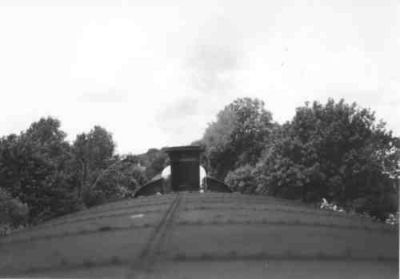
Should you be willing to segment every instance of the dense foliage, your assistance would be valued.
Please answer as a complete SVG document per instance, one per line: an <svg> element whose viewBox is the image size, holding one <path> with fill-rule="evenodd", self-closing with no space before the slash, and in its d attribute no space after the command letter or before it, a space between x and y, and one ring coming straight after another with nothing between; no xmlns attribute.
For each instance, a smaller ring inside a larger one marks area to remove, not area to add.
<svg viewBox="0 0 400 279"><path fill-rule="evenodd" d="M33 224L86 207L131 196L138 186L146 181L144 169L140 168L137 163L124 157L114 155L114 144L111 134L103 128L96 126L88 133L79 134L72 144L66 141L66 135L60 128L60 122L56 119L48 117L40 119L18 135L14 134L0 138L0 223L15 227L26 224Z"/></svg>
<svg viewBox="0 0 400 279"><path fill-rule="evenodd" d="M301 199L305 202L317 202L324 198L326 202L345 209L366 213L383 220L398 209L398 187L400 172L400 140L385 129L385 124L376 120L373 112L345 102L330 100L324 105L316 102L298 108L292 120L282 125L273 122L271 113L264 108L264 103L258 99L242 98L234 101L223 109L205 131L203 138L193 143L206 149L201 158L202 165L206 167L209 175L222 179L235 191L253 194L265 194L294 199ZM80 133L72 143L66 142L66 135L60 128L60 121L50 117L40 119L18 135L13 134L0 138L0 228L15 228L28 224L33 224L86 207L129 197L141 186L158 175L168 163L168 156L163 150L153 148L140 155L116 155L112 135L102 127L96 125L89 133Z"/></svg>
<svg viewBox="0 0 400 279"><path fill-rule="evenodd" d="M254 193L257 189L257 176L258 176L256 168L250 165L245 165L239 167L232 171L228 172L228 173L225 179L226 184L229 185L232 191L248 194Z"/></svg>
<svg viewBox="0 0 400 279"><path fill-rule="evenodd" d="M146 153L136 156L137 160L138 160L139 164L145 168L145 175L148 179L152 179L157 175L161 173L161 172L169 163L168 155L161 149L151 148Z"/></svg>
<svg viewBox="0 0 400 279"><path fill-rule="evenodd" d="M73 173L69 171L69 165L71 158L69 154L70 150L70 146L65 140L65 133L59 130L60 123L56 120L51 118L46 118L34 123L30 126L28 130L18 135L11 135L0 140L0 186L4 189L9 192L12 197L17 198L29 206L29 220L33 222L39 221L75 210L80 206L75 198L76 192L76 185Z"/></svg>
<svg viewBox="0 0 400 279"><path fill-rule="evenodd" d="M260 175L259 180L261 186L258 190L272 194L295 198L301 196L304 201L318 201L324 197L342 206L353 207L360 211L365 211L382 219L386 213L396 211L396 204L395 200L396 192L393 182L399 175L400 143L399 138L393 137L391 133L386 131L383 123L376 123L374 114L368 110L359 108L356 104L348 105L342 100L337 103L330 99L325 106L315 102L311 106L307 105L297 109L296 114L292 121L281 127L272 141L267 147L258 165Z"/></svg>
<svg viewBox="0 0 400 279"><path fill-rule="evenodd" d="M209 168L212 175L218 178L223 179L229 171L246 164L255 165L260 155L269 136L273 126L271 113L265 110L263 102L257 99L243 98L234 101L223 109L217 116L216 122L211 123L205 132L201 142L206 148L206 155L209 161Z"/></svg>
<svg viewBox="0 0 400 279"><path fill-rule="evenodd" d="M4 189L0 188L0 235L5 234L10 230L25 224L27 222L29 210L26 204L24 204L17 198L12 198L10 194Z"/></svg>
<svg viewBox="0 0 400 279"><path fill-rule="evenodd" d="M206 147L211 173L217 173L235 192L265 194L294 199L301 199L306 202L317 202L324 198L345 208L362 212L384 219L388 214L397 210L397 184L399 178L400 140L385 129L385 124L376 120L373 112L359 107L355 104L346 104L343 100L336 102L330 99L325 105L316 102L298 108L293 120L280 126L272 123L271 115L260 108L258 100L250 100L246 98L237 100L220 112L216 122L211 124L201 141ZM252 113L239 113L240 117L235 113L243 111Z"/></svg>

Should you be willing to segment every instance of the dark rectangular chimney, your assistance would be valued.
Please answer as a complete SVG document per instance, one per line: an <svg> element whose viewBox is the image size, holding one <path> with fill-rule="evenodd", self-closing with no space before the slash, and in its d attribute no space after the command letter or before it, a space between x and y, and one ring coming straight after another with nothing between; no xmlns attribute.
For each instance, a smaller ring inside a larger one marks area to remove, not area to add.
<svg viewBox="0 0 400 279"><path fill-rule="evenodd" d="M169 156L170 160L171 172L171 185L172 191L200 191L200 174L199 170L200 164L200 153L204 150L199 146L180 146L178 147L174 147L166 148L165 151Z"/></svg>

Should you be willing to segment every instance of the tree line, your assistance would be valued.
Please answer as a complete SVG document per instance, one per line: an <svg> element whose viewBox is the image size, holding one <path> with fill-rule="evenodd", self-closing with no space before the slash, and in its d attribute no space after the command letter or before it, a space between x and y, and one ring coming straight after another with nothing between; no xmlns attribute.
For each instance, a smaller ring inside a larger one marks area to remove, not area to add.
<svg viewBox="0 0 400 279"><path fill-rule="evenodd" d="M330 99L324 104L317 102L309 103L297 108L293 119L281 125L273 121L272 114L266 110L262 101L257 99L241 98L226 106L217 116L217 120L209 125L204 134L203 138L194 144L202 144L206 151L203 161L207 166L210 174L225 181L234 191L251 194L265 194L284 198L297 199L310 203L317 202L324 198L348 210L367 214L383 220L390 214L398 210L398 192L400 168L400 139L387 130L384 122L376 120L375 113L356 104L348 104L343 100L337 101Z"/></svg>
<svg viewBox="0 0 400 279"><path fill-rule="evenodd" d="M144 184L164 167L166 156L160 149L150 149L147 153L139 155L122 155L115 154L115 144L111 134L105 129L96 125L91 131L77 135L74 141L70 144L66 139L66 133L61 130L59 120L49 117L32 123L28 129L18 134L13 134L0 138L0 228L7 229L40 223L51 218L107 202L131 197L137 188Z"/></svg>
<svg viewBox="0 0 400 279"><path fill-rule="evenodd" d="M308 203L318 202L323 198L344 208L383 219L398 209L398 184L400 172L400 139L385 128L385 123L377 121L373 112L354 104L347 104L343 99L337 102L331 99L325 104L314 102L297 108L293 119L283 124L274 121L271 113L265 109L265 104L259 99L241 98L235 100L220 111L215 121L209 124L202 138L192 143L203 146L205 151L202 155L201 160L209 175L225 181L232 190L248 194L270 195L284 198L301 200ZM29 128L19 134L12 134L0 138L0 227L10 228L36 224L52 218L106 202L132 197L135 191L162 171L168 163L167 155L160 149L150 148L146 153L137 155L120 155L115 153L115 145L111 133L98 125L88 132L77 135L72 144L66 140L66 133L61 130L59 120L48 116L31 124Z"/></svg>

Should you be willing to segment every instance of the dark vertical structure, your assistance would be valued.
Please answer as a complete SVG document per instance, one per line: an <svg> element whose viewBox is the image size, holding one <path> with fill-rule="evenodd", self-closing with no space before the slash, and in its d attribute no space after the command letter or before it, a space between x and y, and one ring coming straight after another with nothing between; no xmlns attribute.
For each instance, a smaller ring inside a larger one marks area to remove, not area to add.
<svg viewBox="0 0 400 279"><path fill-rule="evenodd" d="M200 162L200 153L204 150L199 146L180 146L176 147L166 148L165 151L169 156L170 160L171 172L171 185L172 191L200 191L200 174L199 170Z"/></svg>

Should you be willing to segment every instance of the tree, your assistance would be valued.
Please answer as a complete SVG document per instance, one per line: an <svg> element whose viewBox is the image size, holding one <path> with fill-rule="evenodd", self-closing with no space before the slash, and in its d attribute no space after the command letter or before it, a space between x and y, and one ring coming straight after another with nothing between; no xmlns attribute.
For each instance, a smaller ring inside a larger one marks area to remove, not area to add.
<svg viewBox="0 0 400 279"><path fill-rule="evenodd" d="M73 144L72 151L74 155L76 172L79 177L79 196L81 199L84 192L89 195L91 191L102 172L108 168L113 163L112 158L115 146L111 134L103 128L99 126L95 126L88 134L84 133L77 135L76 139Z"/></svg>
<svg viewBox="0 0 400 279"><path fill-rule="evenodd" d="M28 205L30 217L29 220L32 223L70 212L79 208L76 196L76 189L72 175L66 171L68 163L71 159L70 154L70 146L65 140L65 133L60 130L60 122L54 118L48 117L35 122L24 132L19 135L11 135L0 140L0 184L12 197L17 198Z"/></svg>
<svg viewBox="0 0 400 279"><path fill-rule="evenodd" d="M392 187L391 179L399 176L400 141L385 129L384 123L377 123L374 114L370 110L359 108L355 103L348 105L342 100L336 103L332 98L324 105L314 102L312 106L306 105L297 109L296 114L292 121L282 126L276 134L272 143L266 150L258 166L261 175L259 184L264 185L259 191L294 198L301 196L304 201L316 201L324 197L343 206L350 206L357 200L364 199L359 209L384 219L384 214L394 209L394 205L384 207L383 203L389 193L393 193L397 190Z"/></svg>
<svg viewBox="0 0 400 279"><path fill-rule="evenodd" d="M255 165L258 160L267 141L271 130L273 126L271 113L265 110L263 101L257 99L241 98L234 101L218 113L216 122L211 123L206 130L202 140L203 143L206 147L206 154L209 160L210 164L211 173L218 178L223 179L229 171L246 164Z"/></svg>
<svg viewBox="0 0 400 279"><path fill-rule="evenodd" d="M4 189L0 188L0 236L4 231L5 233L9 230L26 224L28 220L29 212L28 206L22 203L18 198L14 198Z"/></svg>
<svg viewBox="0 0 400 279"><path fill-rule="evenodd" d="M110 201L118 200L124 198L133 197L135 190L147 182L145 174L145 168L140 166L132 156L126 156L122 157L115 155L112 160L112 162L109 167L103 170L101 174L97 176L96 180L92 185L90 195L88 196L86 201L88 206L99 204Z"/></svg>
<svg viewBox="0 0 400 279"><path fill-rule="evenodd" d="M119 170L122 175L123 179L123 184L127 185L126 186L132 193L138 188L146 183L147 183L148 179L145 172L146 168L140 164L140 162L133 156L127 155L129 156L124 156L126 157L122 159L122 164L120 164Z"/></svg>
<svg viewBox="0 0 400 279"><path fill-rule="evenodd" d="M147 180L149 180L153 178L157 175L161 173L164 168L168 165L169 161L169 159L167 153L163 151L163 149L160 150L155 148L150 148L146 153L139 155L138 156L138 160L139 164L145 168L145 176Z"/></svg>

